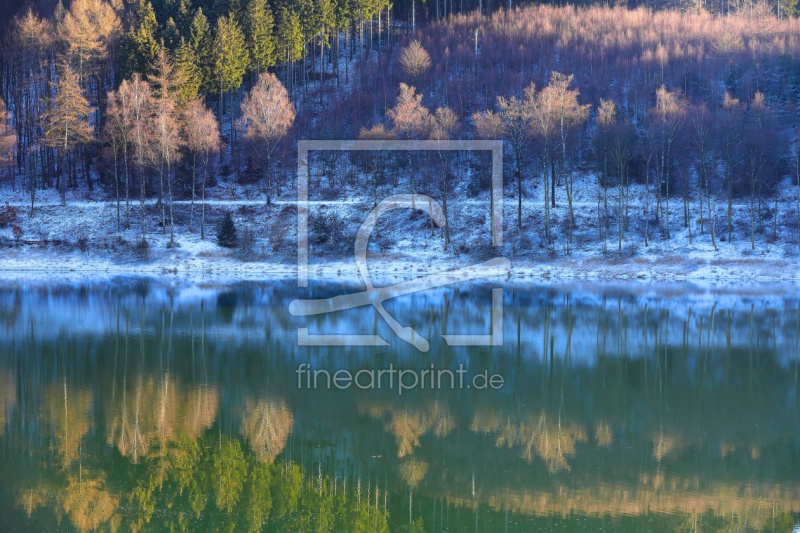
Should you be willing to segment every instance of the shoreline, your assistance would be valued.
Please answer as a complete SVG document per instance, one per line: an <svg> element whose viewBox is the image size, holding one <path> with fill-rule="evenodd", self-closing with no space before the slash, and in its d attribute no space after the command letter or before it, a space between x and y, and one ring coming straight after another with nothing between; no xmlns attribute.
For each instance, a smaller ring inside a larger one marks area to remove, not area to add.
<svg viewBox="0 0 800 533"><path fill-rule="evenodd" d="M629 259L607 258L536 260L512 257L510 272L490 272L486 280L502 279L515 282L574 282L579 281L602 282L688 282L700 284L734 285L738 283L773 283L800 285L800 267L791 259L758 258L709 260L668 256L661 259L634 257ZM45 250L34 252L16 250L12 258L7 251L0 260L0 280L89 279L111 279L117 277L141 277L180 281L275 281L296 279L297 266L289 262L271 261L242 262L231 257L202 257L197 255L181 254L139 262L117 262L77 252L54 254ZM376 285L394 280L414 278L480 263L465 257L437 260L394 257L371 256L368 260L371 277ZM308 264L308 279L313 282L362 282L353 260L339 259Z"/></svg>

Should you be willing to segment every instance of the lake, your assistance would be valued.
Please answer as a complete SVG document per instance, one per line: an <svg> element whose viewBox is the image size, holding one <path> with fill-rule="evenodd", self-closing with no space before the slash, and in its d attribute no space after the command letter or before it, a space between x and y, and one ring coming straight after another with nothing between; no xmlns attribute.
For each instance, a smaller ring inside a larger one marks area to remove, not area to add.
<svg viewBox="0 0 800 533"><path fill-rule="evenodd" d="M344 283L299 289L293 280L209 285L121 277L112 281L64 282L7 281L0 284L0 531L340 531L344 532L713 531L792 531L800 516L800 292L795 286L698 287L687 284L601 283L506 284L493 306L492 284L462 284L399 297L385 305L388 313L431 344L426 353L397 338L372 306L309 317L292 316L288 308L295 298L319 298L360 289ZM298 329L314 334L379 335L389 346L298 346ZM497 334L502 330L502 346L449 346L441 336Z"/></svg>

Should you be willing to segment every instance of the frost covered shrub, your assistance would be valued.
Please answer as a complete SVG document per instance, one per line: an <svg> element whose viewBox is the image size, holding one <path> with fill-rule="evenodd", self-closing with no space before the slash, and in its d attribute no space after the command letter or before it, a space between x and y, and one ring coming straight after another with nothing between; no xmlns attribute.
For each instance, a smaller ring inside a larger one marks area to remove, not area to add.
<svg viewBox="0 0 800 533"><path fill-rule="evenodd" d="M76 246L81 252L85 253L88 251L89 245L89 241L88 237L84 236L80 236L76 241Z"/></svg>
<svg viewBox="0 0 800 533"><path fill-rule="evenodd" d="M227 211L218 224L216 232L217 242L219 246L227 248L235 248L238 243L237 230L230 211Z"/></svg>
<svg viewBox="0 0 800 533"><path fill-rule="evenodd" d="M278 217L274 222L271 227L268 238L273 252L278 252L284 242L285 233L288 231L288 224L282 217Z"/></svg>
<svg viewBox="0 0 800 533"><path fill-rule="evenodd" d="M336 243L341 240L344 224L340 217L333 213L326 213L313 217L311 240L314 244L323 245Z"/></svg>
<svg viewBox="0 0 800 533"><path fill-rule="evenodd" d="M15 207L10 205L7 201L5 207L0 207L0 228L5 228L17 220L17 211Z"/></svg>
<svg viewBox="0 0 800 533"><path fill-rule="evenodd" d="M15 224L11 224L12 230L16 243L19 244L24 233L24 232L21 227Z"/></svg>
<svg viewBox="0 0 800 533"><path fill-rule="evenodd" d="M149 243L145 240L139 240L133 247L133 251L135 256L140 260L146 260L149 258L150 248Z"/></svg>
<svg viewBox="0 0 800 533"><path fill-rule="evenodd" d="M258 260L260 255L257 251L255 233L248 228L243 229L241 236L238 240L238 245L234 252L234 256L238 259L245 262Z"/></svg>

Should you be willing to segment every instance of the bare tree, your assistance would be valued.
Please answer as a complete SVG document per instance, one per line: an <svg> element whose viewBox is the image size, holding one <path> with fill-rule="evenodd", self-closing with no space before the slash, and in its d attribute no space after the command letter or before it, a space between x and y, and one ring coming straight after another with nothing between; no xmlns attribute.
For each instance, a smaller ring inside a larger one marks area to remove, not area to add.
<svg viewBox="0 0 800 533"><path fill-rule="evenodd" d="M614 125L611 142L611 156L618 181L618 251L622 252L622 244L629 222L629 196L630 182L628 168L633 157L636 141L634 131L629 121L623 121Z"/></svg>
<svg viewBox="0 0 800 533"><path fill-rule="evenodd" d="M205 196L207 169L210 157L220 149L220 135L218 123L212 111L199 100L192 100L186 106L182 114L182 124L186 147L192 158L192 192L189 229L192 230L196 187L197 159L201 158L202 164L201 193L201 239L204 239L205 203Z"/></svg>
<svg viewBox="0 0 800 533"><path fill-rule="evenodd" d="M656 209L661 222L662 194L662 187L664 192L664 216L662 228L666 238L670 238L670 203L669 205L671 169L673 161L675 142L684 124L687 107L686 101L682 94L676 91L669 92L663 84L656 91L656 104L649 112L651 123L655 129L657 138L659 181L657 203Z"/></svg>
<svg viewBox="0 0 800 533"><path fill-rule="evenodd" d="M123 81L119 89L120 92L125 91L129 94L128 98L131 106L131 130L130 135L133 145L133 160L139 172L142 243L146 243L146 211L145 207L146 195L146 170L148 163L152 161L154 148L152 140L155 136L154 127L155 106L150 85L142 79L140 75L136 72L129 81Z"/></svg>
<svg viewBox="0 0 800 533"><path fill-rule="evenodd" d="M573 200L573 173L567 171L568 163L568 139L574 128L587 120L590 105L579 105L577 99L579 91L570 89L574 76L553 72L547 87L543 88L537 96L536 119L534 123L539 125L543 138L548 138L545 144L550 145L549 137L553 132L557 136L558 148L561 161L562 171L567 175L566 188L568 203L568 225L567 254L571 254L572 237L574 221ZM553 152L549 153L551 165L551 207L556 207L555 191L556 185L555 164L555 156Z"/></svg>
<svg viewBox="0 0 800 533"><path fill-rule="evenodd" d="M263 170L266 182L266 188L267 206L271 205L272 176L270 165L270 157L278 142L290 129L296 116L295 108L289 98L286 90L276 76L270 73L261 73L259 77L257 83L245 97L241 105L242 116L240 126L244 133L245 138L256 146L257 152L263 159Z"/></svg>
<svg viewBox="0 0 800 533"><path fill-rule="evenodd" d="M402 51L400 57L400 62L405 72L412 77L415 78L421 75L431 67L432 63L430 55L424 48L419 40L412 40Z"/></svg>
<svg viewBox="0 0 800 533"><path fill-rule="evenodd" d="M172 63L165 50L162 46L157 57L153 75L148 78L153 88L154 120L155 141L156 149L150 154L154 156L153 164L158 168L159 176L159 203L161 207L163 233L166 233L167 224L165 218L165 195L169 200L169 214L170 240L168 246L174 246L174 222L172 184L172 165L180 159L181 154L180 149L183 141L180 136L179 121L179 113L176 102L179 90ZM164 183L165 177L167 186L166 196L164 189Z"/></svg>
<svg viewBox="0 0 800 533"><path fill-rule="evenodd" d="M121 230L120 197L120 188L119 167L121 158L122 171L124 179L125 197L125 229L130 228L129 181L130 177L128 167L131 124L131 110L129 98L129 91L125 90L110 91L108 97L106 119L103 136L106 141L110 144L114 161L114 167L117 213L117 232Z"/></svg>
<svg viewBox="0 0 800 533"><path fill-rule="evenodd" d="M536 87L532 82L525 90L521 100L514 96L507 99L503 97L498 97L499 115L503 124L503 131L512 148L515 157L518 194L518 229L522 230L522 203L523 157L532 138L532 130L534 115ZM549 222L545 233L549 240Z"/></svg>
<svg viewBox="0 0 800 533"><path fill-rule="evenodd" d="M718 122L718 136L721 147L725 185L727 196L727 241L732 243L733 221L733 205L734 185L737 180L739 169L744 165L741 151L743 142L744 110L739 100L726 93L723 103L720 120Z"/></svg>
<svg viewBox="0 0 800 533"><path fill-rule="evenodd" d="M401 83L399 87L400 91L395 108L388 109L386 114L393 124L393 132L395 136L410 139L423 138L427 136L431 124L430 113L421 103L422 95L416 93L415 87ZM412 152L408 150L408 159L410 190L412 197L412 218L416 213L414 196L416 192L415 187L414 172L412 166Z"/></svg>
<svg viewBox="0 0 800 533"><path fill-rule="evenodd" d="M456 133L459 128L459 120L457 115L448 107L439 107L431 117L430 136L432 140L442 141L450 139ZM442 180L443 212L445 218L444 233L444 249L447 250L450 244L450 228L447 199L448 199L448 176L450 175L449 152L444 152L439 149L438 154L443 167L442 174Z"/></svg>
<svg viewBox="0 0 800 533"><path fill-rule="evenodd" d="M69 66L63 65L59 77L55 96L52 100L50 108L44 116L45 124L45 139L48 145L59 150L59 160L60 164L58 182L63 204L65 203L66 184L64 180L64 165L69 169L68 173L74 175L74 161L70 157L74 148L79 144L89 142L92 138L92 130L88 122L88 118L90 110L88 102L83 95L76 75ZM31 199L31 216L33 216L33 193Z"/></svg>
<svg viewBox="0 0 800 533"><path fill-rule="evenodd" d="M0 167L4 166L10 169L13 165L16 158L16 153L17 137L12 127L9 114L4 101L0 97Z"/></svg>
<svg viewBox="0 0 800 533"><path fill-rule="evenodd" d="M601 170L597 178L597 198L598 224L600 236L603 240L603 254L607 252L607 231L609 227L608 200L609 159L612 129L616 123L616 104L611 100L601 100L600 106L597 108L595 146ZM603 205L601 218L601 197Z"/></svg>
<svg viewBox="0 0 800 533"><path fill-rule="evenodd" d="M704 232L704 221L708 222L708 226L712 245L716 251L717 249L715 234L715 210L712 204L712 194L710 185L714 162L712 149L711 128L711 117L707 108L704 104L692 110L693 139L697 157L696 163L700 189L699 201L700 225L700 234ZM705 196L707 207L707 215L705 220L703 216L703 200Z"/></svg>

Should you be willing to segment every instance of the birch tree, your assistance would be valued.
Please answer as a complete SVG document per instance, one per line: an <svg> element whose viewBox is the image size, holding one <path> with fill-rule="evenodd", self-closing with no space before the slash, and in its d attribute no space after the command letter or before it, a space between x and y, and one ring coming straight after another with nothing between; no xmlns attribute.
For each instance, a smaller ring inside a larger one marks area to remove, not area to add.
<svg viewBox="0 0 800 533"><path fill-rule="evenodd" d="M197 163L200 158L202 171L200 188L201 192L201 222L200 227L201 239L204 239L206 177L210 157L220 149L220 142L219 125L212 111L199 100L193 100L187 104L182 113L182 125L186 148L191 156L192 160L191 168L192 172L191 199L189 231L193 231L193 221L196 192Z"/></svg>
<svg viewBox="0 0 800 533"><path fill-rule="evenodd" d="M241 118L240 127L244 133L244 138L252 143L255 150L262 157L266 194L267 207L271 205L272 181L271 155L280 139L284 137L291 127L296 116L296 112L285 88L274 74L268 73L262 73L259 77L257 83L245 97L241 105Z"/></svg>

